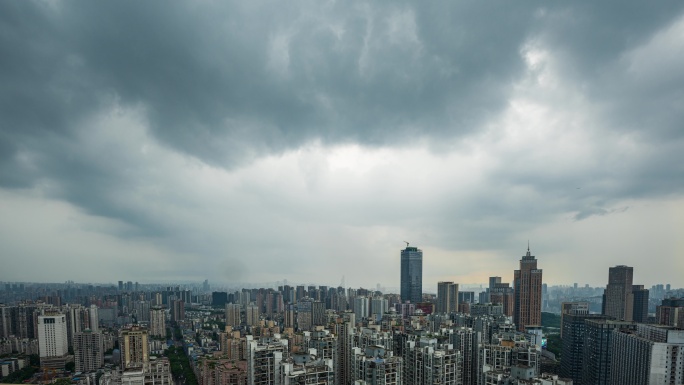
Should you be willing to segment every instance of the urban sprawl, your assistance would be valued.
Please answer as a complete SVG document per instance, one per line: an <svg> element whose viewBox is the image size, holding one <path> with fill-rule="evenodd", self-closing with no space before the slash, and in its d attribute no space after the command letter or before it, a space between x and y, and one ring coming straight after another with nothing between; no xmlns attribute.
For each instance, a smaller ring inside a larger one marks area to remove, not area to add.
<svg viewBox="0 0 684 385"><path fill-rule="evenodd" d="M73 282L56 284L9 282L0 284L0 382L9 383L100 385L282 385L307 384L361 385L426 384L457 385L684 384L684 289L674 289L668 284L653 285L650 290L633 282L633 267L622 266L609 267L606 287L548 286L542 281L542 270L528 248L510 282L491 276L488 286L477 291L455 282L442 282L423 292L423 250L407 245L400 253L401 264L400 293L384 293L380 290L312 285L288 285L287 280L265 288L211 288L208 282L180 286L118 281L118 285L81 284Z"/></svg>

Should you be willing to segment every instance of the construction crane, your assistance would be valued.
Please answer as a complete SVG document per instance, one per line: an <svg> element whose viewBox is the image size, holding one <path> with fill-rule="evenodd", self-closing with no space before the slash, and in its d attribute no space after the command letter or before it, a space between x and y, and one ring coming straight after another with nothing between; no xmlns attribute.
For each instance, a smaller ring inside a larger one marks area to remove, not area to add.
<svg viewBox="0 0 684 385"><path fill-rule="evenodd" d="M406 243L406 247L408 248L409 246L409 242L405 241L402 242Z"/></svg>

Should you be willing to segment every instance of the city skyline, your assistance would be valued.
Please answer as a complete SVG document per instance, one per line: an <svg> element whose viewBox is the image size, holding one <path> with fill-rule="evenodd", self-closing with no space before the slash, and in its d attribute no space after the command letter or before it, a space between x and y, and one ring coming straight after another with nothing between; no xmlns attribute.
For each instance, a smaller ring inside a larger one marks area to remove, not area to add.
<svg viewBox="0 0 684 385"><path fill-rule="evenodd" d="M212 284L223 288L244 287L274 287L285 284L294 285L326 285L332 287L340 286L345 288L362 287L369 289L381 288L401 295L401 276L394 282L389 283L379 282L369 282L358 284L345 284L346 276L343 275L338 285L334 285L334 281L306 280L298 281L289 279L285 277L272 281L257 281L249 282L237 280L212 281ZM106 280L100 281L82 281L71 279L62 282L31 280L24 281L18 280L8 280L0 282L15 283L60 284L71 282L78 284L92 284L116 286L118 282L147 285L165 285L169 284L178 285L198 285L209 282L209 280L160 280L148 279L140 281L131 281L124 277L119 277L111 281ZM578 280L558 283L543 280L542 283L550 286L567 287L576 285L580 288L586 286L594 288L605 287L605 281L594 284ZM489 275L488 282L451 282L466 288L474 288L478 287L485 292L492 284L492 278L498 278L500 281L502 277ZM422 293L437 294L439 284L449 281L432 282L422 283ZM683 283L660 280L652 282L647 282L645 286L663 285L684 286ZM517 270L509 271L511 277L503 276L504 281L508 278L514 283ZM411 247L419 252L422 266L422 249ZM529 241L526 253L527 257L531 256ZM401 266L404 262L401 257L396 266ZM614 266L606 266L609 272L613 270ZM400 249L402 256L406 249ZM610 279L610 272L604 279ZM424 282L424 276L420 280Z"/></svg>
<svg viewBox="0 0 684 385"><path fill-rule="evenodd" d="M478 3L418 4L407 2L345 4L340 2L277 4L257 0L249 2L156 3L115 2L111 4L26 1L0 2L0 50L5 58L0 77L0 281L149 281L274 282L282 280L336 284L346 276L346 287L375 286L400 287L399 251L404 240L423 249L423 291L437 291L437 282L486 283L491 275L512 283L518 258L527 241L543 263L545 283L605 285L609 266L633 266L638 284L670 283L682 287L684 207L683 129L684 3L670 0L653 7L640 1L610 5L584 1L568 3Z"/></svg>

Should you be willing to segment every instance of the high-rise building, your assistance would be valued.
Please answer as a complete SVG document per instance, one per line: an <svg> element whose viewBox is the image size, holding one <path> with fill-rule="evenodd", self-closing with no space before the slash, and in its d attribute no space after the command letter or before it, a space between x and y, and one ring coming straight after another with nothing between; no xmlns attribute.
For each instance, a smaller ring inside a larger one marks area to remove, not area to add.
<svg viewBox="0 0 684 385"><path fill-rule="evenodd" d="M85 316L87 315L85 310L82 305L78 304L68 304L63 308L66 313L67 327L68 339L69 347L73 347L73 341L75 334L84 330L86 325Z"/></svg>
<svg viewBox="0 0 684 385"><path fill-rule="evenodd" d="M91 305L88 309L89 329L95 333L99 332L99 314L98 307L95 305Z"/></svg>
<svg viewBox="0 0 684 385"><path fill-rule="evenodd" d="M612 347L611 384L640 384L659 385L680 384L684 383L684 330L666 326L639 324L636 330L622 330L614 333Z"/></svg>
<svg viewBox="0 0 684 385"><path fill-rule="evenodd" d="M475 293L472 291L459 291L458 296L458 302L459 304L468 303L475 303Z"/></svg>
<svg viewBox="0 0 684 385"><path fill-rule="evenodd" d="M336 320L334 326L334 334L338 337L336 363L335 362L336 374L336 378L339 384L343 385L351 383L352 379L352 368L351 364L352 360L352 338L354 333L355 321L355 314L352 312L343 312Z"/></svg>
<svg viewBox="0 0 684 385"><path fill-rule="evenodd" d="M296 353L285 359L281 362L280 379L279 384L286 385L310 384L323 385L335 385L335 373L332 359L324 359L315 354L315 349L311 349L310 353Z"/></svg>
<svg viewBox="0 0 684 385"><path fill-rule="evenodd" d="M313 329L313 307L314 299L307 297L303 297L298 300L297 305L297 329L301 331L307 331Z"/></svg>
<svg viewBox="0 0 684 385"><path fill-rule="evenodd" d="M283 326L286 328L295 328L296 324L295 323L295 319L296 313L295 306L294 304L290 304L288 303L285 307L283 322Z"/></svg>
<svg viewBox="0 0 684 385"><path fill-rule="evenodd" d="M296 298L293 300L295 301L299 300L305 297L306 295L306 289L304 285L298 285L296 288Z"/></svg>
<svg viewBox="0 0 684 385"><path fill-rule="evenodd" d="M386 298L378 297L374 297L371 301L371 314L375 319L377 321L381 319L384 314L388 311L388 301Z"/></svg>
<svg viewBox="0 0 684 385"><path fill-rule="evenodd" d="M87 329L85 331L76 333L74 337L74 350L75 370L78 372L88 372L97 370L104 365L104 352L102 334Z"/></svg>
<svg viewBox="0 0 684 385"><path fill-rule="evenodd" d="M493 302L491 296L491 294L496 286L497 285L501 284L502 280L501 277L496 276L494 277L489 277L489 285L484 292L480 292L479 295L479 303L486 303Z"/></svg>
<svg viewBox="0 0 684 385"><path fill-rule="evenodd" d="M563 339L563 324L564 316L568 314L576 315L580 315L589 314L589 302L561 302L561 326L560 335Z"/></svg>
<svg viewBox="0 0 684 385"><path fill-rule="evenodd" d="M609 268L609 281L604 294L603 309L603 314L610 316L617 320L631 321L633 318L633 304L634 300L633 289L633 267L621 265Z"/></svg>
<svg viewBox="0 0 684 385"><path fill-rule="evenodd" d="M607 319L607 317L598 317L585 320L585 329L582 379L581 384L602 385L611 385L612 340L616 330L636 330L636 325L630 321L618 321ZM631 382L629 381L625 383L631 383L638 384L638 382Z"/></svg>
<svg viewBox="0 0 684 385"><path fill-rule="evenodd" d="M324 326L327 322L325 310L325 304L321 301L314 301L312 305L312 323L314 327L319 326Z"/></svg>
<svg viewBox="0 0 684 385"><path fill-rule="evenodd" d="M0 338L6 338L10 336L11 326L10 308L4 305L5 304L0 304Z"/></svg>
<svg viewBox="0 0 684 385"><path fill-rule="evenodd" d="M266 338L255 341L251 335L247 335L247 340L248 385L268 385L276 383L276 379L280 379L282 367L280 363L287 359L288 355L288 339L281 339L279 334L271 338Z"/></svg>
<svg viewBox="0 0 684 385"><path fill-rule="evenodd" d="M450 343L453 345L454 349L461 352L460 364L462 385L476 385L478 376L478 367L477 362L479 338L478 332L469 327L462 327L460 328L455 328L450 336Z"/></svg>
<svg viewBox="0 0 684 385"><path fill-rule="evenodd" d="M525 372L528 372L527 379L532 379L540 374L540 353L535 345L526 340L507 339L499 341L492 341L498 343L481 343L478 347L477 363L478 369L476 384L538 384L543 382L514 382L502 381L508 374L513 378L517 378L514 372L518 368L523 368ZM493 373L497 378L494 382Z"/></svg>
<svg viewBox="0 0 684 385"><path fill-rule="evenodd" d="M228 296L226 292L212 292L212 305L217 306L224 306L227 302L228 304Z"/></svg>
<svg viewBox="0 0 684 385"><path fill-rule="evenodd" d="M259 307L252 303L252 304L246 306L245 311L246 315L245 313L246 324L249 326L256 326L258 325L260 320L260 316Z"/></svg>
<svg viewBox="0 0 684 385"><path fill-rule="evenodd" d="M684 298L670 298L661 300L661 305L656 306L656 323L662 325L677 327L684 330Z"/></svg>
<svg viewBox="0 0 684 385"><path fill-rule="evenodd" d="M68 337L66 315L54 313L49 314L38 316L38 324L37 322L40 362L42 367L57 368L64 368L66 361L66 356L68 352Z"/></svg>
<svg viewBox="0 0 684 385"><path fill-rule="evenodd" d="M636 322L643 323L647 323L648 321L649 290L644 288L644 285L633 285L632 289L633 299L633 315L632 319Z"/></svg>
<svg viewBox="0 0 684 385"><path fill-rule="evenodd" d="M437 306L436 313L444 313L448 314L454 312L458 312L458 299L459 285L452 282L438 282L437 295Z"/></svg>
<svg viewBox="0 0 684 385"><path fill-rule="evenodd" d="M401 251L401 271L400 292L401 300L402 302L409 301L414 304L422 302L422 277L423 255L422 250L415 247L409 247L407 243L407 247Z"/></svg>
<svg viewBox="0 0 684 385"><path fill-rule="evenodd" d="M402 383L406 385L440 384L449 385L453 385L462 384L461 369L461 363L462 359L461 352L453 349L453 345L449 344L438 344L437 339L422 338L406 341L404 350L403 363Z"/></svg>
<svg viewBox="0 0 684 385"><path fill-rule="evenodd" d="M380 346L372 346L364 349L357 347L352 349L350 363L351 369L351 380L353 384L376 385L400 385L404 383L402 380L402 358L397 356L393 356L392 352Z"/></svg>
<svg viewBox="0 0 684 385"><path fill-rule="evenodd" d="M171 301L170 311L171 315L171 321L176 322L181 321L185 319L185 301L176 299Z"/></svg>
<svg viewBox="0 0 684 385"><path fill-rule="evenodd" d="M150 322L150 308L151 306L149 301L139 300L141 301L134 301L133 306L137 322L141 323Z"/></svg>
<svg viewBox="0 0 684 385"><path fill-rule="evenodd" d="M230 303L225 305L225 310L226 324L227 326L236 327L240 326L241 322L241 305L237 304Z"/></svg>
<svg viewBox="0 0 684 385"><path fill-rule="evenodd" d="M10 307L9 317L11 321L10 334L11 334L20 338L27 338L32 339L37 338L36 332L37 316L40 315L40 311L35 304L21 303L16 306Z"/></svg>
<svg viewBox="0 0 684 385"><path fill-rule="evenodd" d="M368 318L369 314L369 305L368 298L364 296L355 297L354 301L353 310L356 316L356 320L362 320Z"/></svg>
<svg viewBox="0 0 684 385"><path fill-rule="evenodd" d="M123 369L136 368L141 368L149 362L148 330L135 326L127 329L123 329L120 333L119 339L121 355L121 364Z"/></svg>
<svg viewBox="0 0 684 385"><path fill-rule="evenodd" d="M498 304L502 305L503 309L503 313L507 316L513 316L514 312L514 290L509 285L509 283L504 283L498 282L493 285L489 290L489 300L491 303Z"/></svg>
<svg viewBox="0 0 684 385"><path fill-rule="evenodd" d="M163 298L162 293L158 292L155 292L153 296L154 305L157 306L163 306Z"/></svg>
<svg viewBox="0 0 684 385"><path fill-rule="evenodd" d="M542 270L537 268L537 260L532 256L528 245L527 253L520 261L520 269L514 271L514 294L515 298L514 305L514 322L519 331L525 331L525 326L541 325L542 287Z"/></svg>
<svg viewBox="0 0 684 385"><path fill-rule="evenodd" d="M586 333L586 320L591 319L606 319L605 315L591 315L581 310L576 312L572 310L571 305L564 309L568 311L562 315L561 322L562 349L560 374L564 377L572 379L574 383L581 384L583 368L585 364L584 359L584 349Z"/></svg>
<svg viewBox="0 0 684 385"><path fill-rule="evenodd" d="M163 307L159 306L153 306L150 311L150 330L149 335L153 337L166 337L166 328L165 324L166 318L166 313Z"/></svg>
<svg viewBox="0 0 684 385"><path fill-rule="evenodd" d="M223 332L219 333L219 340L221 344L221 351L228 359L235 360L239 360L246 359L246 341L245 337L241 337L240 331L233 331L231 326L226 326Z"/></svg>

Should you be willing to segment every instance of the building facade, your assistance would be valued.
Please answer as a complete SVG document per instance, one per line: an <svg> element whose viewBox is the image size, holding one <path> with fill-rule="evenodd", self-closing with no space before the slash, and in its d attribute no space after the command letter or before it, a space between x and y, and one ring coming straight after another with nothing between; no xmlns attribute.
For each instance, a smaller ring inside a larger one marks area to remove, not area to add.
<svg viewBox="0 0 684 385"><path fill-rule="evenodd" d="M42 367L59 368L64 368L67 352L68 354L68 339L66 315L54 313L38 316L37 321L40 362Z"/></svg>
<svg viewBox="0 0 684 385"><path fill-rule="evenodd" d="M166 337L166 328L165 324L166 318L166 313L162 306L153 306L150 310L150 330L149 335L155 337Z"/></svg>
<svg viewBox="0 0 684 385"><path fill-rule="evenodd" d="M84 372L95 371L104 365L104 348L102 336L100 333L91 331L89 329L82 332L78 332L74 337L74 350L75 370L78 372Z"/></svg>
<svg viewBox="0 0 684 385"><path fill-rule="evenodd" d="M281 362L280 378L279 385L298 385L302 384L331 385L335 385L335 373L332 359L327 359L319 358L315 353L315 349L311 349L310 353L296 353Z"/></svg>
<svg viewBox="0 0 684 385"><path fill-rule="evenodd" d="M249 385L270 385L276 383L277 379L281 379L281 363L288 358L288 340L280 338L280 334L270 338L265 338L258 340L253 340L251 336L247 336L247 377Z"/></svg>
<svg viewBox="0 0 684 385"><path fill-rule="evenodd" d="M633 322L609 320L605 317L601 318L596 317L585 321L584 353L582 369L582 380L581 384L604 385L611 384L612 343L615 330L635 330L636 326Z"/></svg>
<svg viewBox="0 0 684 385"><path fill-rule="evenodd" d="M350 360L351 374L350 373L351 384L376 385L400 385L405 383L402 380L402 357L392 356L392 352L380 346L370 346L364 349L356 347L352 349ZM340 382L341 385L346 383Z"/></svg>
<svg viewBox="0 0 684 385"><path fill-rule="evenodd" d="M684 328L684 298L670 298L661 300L661 305L656 306L656 323L662 325L672 326L680 328Z"/></svg>
<svg viewBox="0 0 684 385"><path fill-rule="evenodd" d="M239 304L229 303L225 305L225 309L226 325L233 327L239 327L241 323L241 305Z"/></svg>
<svg viewBox="0 0 684 385"><path fill-rule="evenodd" d="M633 305L633 321L640 323L647 323L648 321L649 290L644 288L644 285L632 285Z"/></svg>
<svg viewBox="0 0 684 385"><path fill-rule="evenodd" d="M142 368L145 364L149 363L149 351L148 330L134 326L133 327L120 331L119 339L121 355L121 365L123 369L136 368Z"/></svg>
<svg viewBox="0 0 684 385"><path fill-rule="evenodd" d="M439 344L437 339L423 338L417 338L414 340L410 340L405 343L403 359L403 370L402 379L404 385L458 385L462 383L461 372L461 366L462 359L460 351L454 350L452 344Z"/></svg>
<svg viewBox="0 0 684 385"><path fill-rule="evenodd" d="M458 312L458 301L459 285L455 283L451 282L438 282L437 295L437 302L436 313L444 313L448 314L454 312Z"/></svg>
<svg viewBox="0 0 684 385"><path fill-rule="evenodd" d="M611 384L617 385L626 384L663 385L684 383L684 330L671 327L639 324L636 331L632 330L616 330L613 335L612 352L613 358L611 366Z"/></svg>

